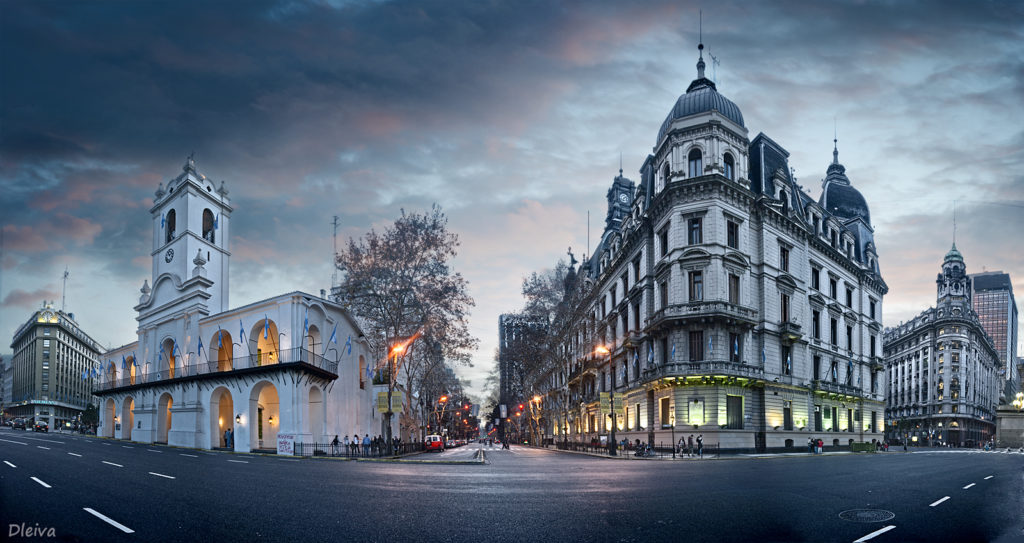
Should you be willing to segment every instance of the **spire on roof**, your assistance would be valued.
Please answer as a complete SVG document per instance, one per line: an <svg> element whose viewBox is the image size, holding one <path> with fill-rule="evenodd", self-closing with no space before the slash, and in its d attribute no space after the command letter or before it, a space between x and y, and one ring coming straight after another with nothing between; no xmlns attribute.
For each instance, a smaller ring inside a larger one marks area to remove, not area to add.
<svg viewBox="0 0 1024 543"><path fill-rule="evenodd" d="M698 79L702 79L705 78L704 70L705 68L705 63L703 59L702 53L704 48L702 41L702 9L699 16L699 42L698 46L699 54L699 59L697 65L698 75Z"/></svg>

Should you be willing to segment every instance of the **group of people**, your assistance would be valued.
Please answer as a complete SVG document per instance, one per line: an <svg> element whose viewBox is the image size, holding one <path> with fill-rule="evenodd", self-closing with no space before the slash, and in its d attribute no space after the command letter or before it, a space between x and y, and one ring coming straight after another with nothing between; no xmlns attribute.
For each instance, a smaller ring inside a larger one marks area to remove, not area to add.
<svg viewBox="0 0 1024 543"><path fill-rule="evenodd" d="M225 430L223 435L224 439L224 446L229 449L234 449L234 436L232 428L229 427Z"/></svg>
<svg viewBox="0 0 1024 543"><path fill-rule="evenodd" d="M386 438L380 435L372 438L366 433L361 439L358 434L354 434L351 438L347 435L341 441L336 434L331 444L332 448L332 453L335 455L343 454L351 456L370 456L374 454L379 454L385 448L387 443ZM392 438L392 444L396 450L402 442L400 437L396 436Z"/></svg>
<svg viewBox="0 0 1024 543"><path fill-rule="evenodd" d="M824 443L822 439L818 438L808 437L808 445L809 453L814 454L821 454L823 450Z"/></svg>
<svg viewBox="0 0 1024 543"><path fill-rule="evenodd" d="M684 455L687 457L694 457L703 458L703 434L698 434L695 441L693 433L688 438L681 436L678 441L677 446L677 454Z"/></svg>

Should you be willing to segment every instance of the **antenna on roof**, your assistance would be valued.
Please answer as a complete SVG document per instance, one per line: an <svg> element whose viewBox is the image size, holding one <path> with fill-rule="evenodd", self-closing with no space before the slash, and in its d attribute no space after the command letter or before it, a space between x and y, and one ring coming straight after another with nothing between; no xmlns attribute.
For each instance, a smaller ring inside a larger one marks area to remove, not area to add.
<svg viewBox="0 0 1024 543"><path fill-rule="evenodd" d="M834 158L833 160L833 164L838 164L837 136L837 119L834 115L834 149L833 154Z"/></svg>
<svg viewBox="0 0 1024 543"><path fill-rule="evenodd" d="M62 298L61 312L64 312L65 308L66 296L66 288L67 280L69 276L69 271L66 265L66 268L63 274Z"/></svg>
<svg viewBox="0 0 1024 543"><path fill-rule="evenodd" d="M955 248L956 234L956 200L954 200L953 205L953 244Z"/></svg>
<svg viewBox="0 0 1024 543"><path fill-rule="evenodd" d="M622 160L622 153L620 150L620 161L619 176L621 177L623 173Z"/></svg>
<svg viewBox="0 0 1024 543"><path fill-rule="evenodd" d="M699 59L697 64L698 72L698 79L702 79L705 77L704 74L705 63L704 63L702 54L704 47L702 40L702 10L700 11L699 30L699 42L698 46L699 54Z"/></svg>
<svg viewBox="0 0 1024 543"><path fill-rule="evenodd" d="M332 223L333 227L333 255L332 266L333 270L332 277L332 290L338 286L337 261L338 254L337 247L337 232L339 217L334 214Z"/></svg>

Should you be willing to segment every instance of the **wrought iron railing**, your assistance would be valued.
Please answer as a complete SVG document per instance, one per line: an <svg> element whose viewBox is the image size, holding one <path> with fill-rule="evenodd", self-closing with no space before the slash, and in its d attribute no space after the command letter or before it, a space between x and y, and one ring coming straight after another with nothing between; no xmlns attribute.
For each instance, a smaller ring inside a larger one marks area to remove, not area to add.
<svg viewBox="0 0 1024 543"><path fill-rule="evenodd" d="M385 443L374 442L366 446L361 443L351 443L347 445L342 443L295 443L293 450L295 456L318 456L358 458L363 457L369 457L400 456L424 451L423 442L393 444L390 454Z"/></svg>
<svg viewBox="0 0 1024 543"><path fill-rule="evenodd" d="M758 320L758 312L750 308L722 301L702 301L670 305L656 312L651 319L652 325L657 325L664 321L675 320L703 319L710 317L724 318L751 324L756 324Z"/></svg>
<svg viewBox="0 0 1024 543"><path fill-rule="evenodd" d="M265 353L254 353L247 356L224 360L213 359L136 375L124 375L113 378L107 373L98 385L96 390L103 390L149 383L153 383L175 379L208 374L223 373L236 370L288 364L307 364L337 376L338 361L328 359L303 348L295 348Z"/></svg>
<svg viewBox="0 0 1024 543"><path fill-rule="evenodd" d="M763 379L765 375L763 368L747 365L741 363L722 360L701 361L670 363L644 370L643 377L649 380L665 377L671 377L691 375L702 375L715 374L729 376L747 377L753 379Z"/></svg>

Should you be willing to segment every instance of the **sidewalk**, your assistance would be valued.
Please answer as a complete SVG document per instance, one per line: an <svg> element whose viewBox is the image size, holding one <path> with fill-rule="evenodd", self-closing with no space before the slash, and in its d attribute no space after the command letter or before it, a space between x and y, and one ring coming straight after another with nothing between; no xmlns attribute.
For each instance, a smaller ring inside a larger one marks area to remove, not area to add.
<svg viewBox="0 0 1024 543"><path fill-rule="evenodd" d="M541 447L530 445L514 445L518 447L526 447L541 450L547 450L553 452L580 455L616 460L661 461L700 461L747 458L773 458L796 457L827 456L836 456L857 454L851 451L825 451L819 454L813 454L806 452L754 453L719 453L711 455L705 454L703 458L677 454L674 459L670 453L651 457L639 457L635 455L633 450L618 450L616 456L610 456L606 453L565 450L554 447ZM896 452L893 448L887 453L876 453L879 454L890 454Z"/></svg>

